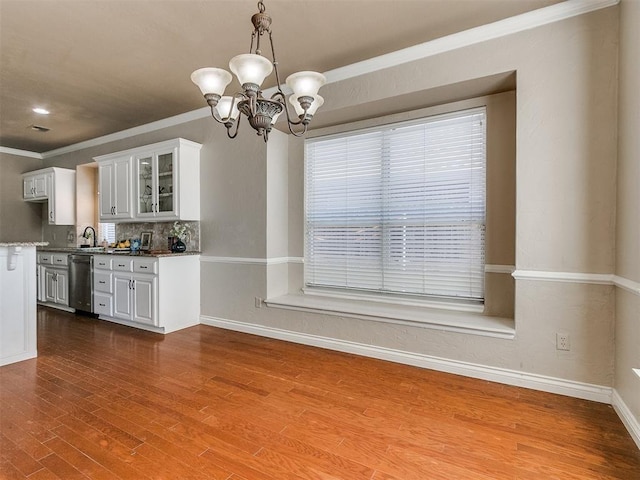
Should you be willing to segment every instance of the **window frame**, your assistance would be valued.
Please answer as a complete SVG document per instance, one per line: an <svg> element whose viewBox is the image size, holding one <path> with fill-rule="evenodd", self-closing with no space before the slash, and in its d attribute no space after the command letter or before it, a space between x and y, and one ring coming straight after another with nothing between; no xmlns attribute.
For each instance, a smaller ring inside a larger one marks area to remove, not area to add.
<svg viewBox="0 0 640 480"><path fill-rule="evenodd" d="M351 288L311 285L307 283L308 235L307 206L308 198L307 186L308 176L308 164L306 150L307 141L305 141L304 167L304 247L305 269L303 276L303 293L311 295L369 301L414 306L423 306L474 312L482 312L484 307L484 284L482 298L477 299L429 294L422 294L395 292L382 290L371 290ZM369 132L377 132L384 136L383 131L408 126L424 124L439 118L458 116L481 111L483 118L483 128L484 170L483 186L484 202L484 216L482 220L483 229L486 229L487 221L486 215L487 201L487 181L486 172L488 163L487 156L488 135L487 130L488 118L487 105L481 104L421 116L410 120L395 121L364 128L345 130L339 133L314 137L310 142L317 142L323 139L329 139L365 134ZM486 263L486 240L482 241L482 268L479 276L484 283L484 267ZM383 253L380 260L384 263Z"/></svg>

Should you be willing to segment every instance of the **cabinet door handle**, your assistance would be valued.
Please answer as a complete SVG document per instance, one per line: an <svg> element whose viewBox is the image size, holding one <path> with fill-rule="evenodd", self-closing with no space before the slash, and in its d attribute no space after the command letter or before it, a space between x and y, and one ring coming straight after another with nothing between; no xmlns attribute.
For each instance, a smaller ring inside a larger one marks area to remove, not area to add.
<svg viewBox="0 0 640 480"><path fill-rule="evenodd" d="M135 290L135 280L132 280L132 289Z"/></svg>
<svg viewBox="0 0 640 480"><path fill-rule="evenodd" d="M99 306L104 307L106 306L106 304L100 303L99 302Z"/></svg>
<svg viewBox="0 0 640 480"><path fill-rule="evenodd" d="M147 269L148 267L144 265L140 266L141 269Z"/></svg>
<svg viewBox="0 0 640 480"><path fill-rule="evenodd" d="M99 281L100 284L104 284L107 282L103 281Z"/></svg>

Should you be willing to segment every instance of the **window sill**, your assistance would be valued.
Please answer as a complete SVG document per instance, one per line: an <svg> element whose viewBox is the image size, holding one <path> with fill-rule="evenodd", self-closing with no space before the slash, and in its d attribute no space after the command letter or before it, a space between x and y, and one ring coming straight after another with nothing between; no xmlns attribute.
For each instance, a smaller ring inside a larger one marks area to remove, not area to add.
<svg viewBox="0 0 640 480"><path fill-rule="evenodd" d="M270 307L310 312L328 315L342 316L388 323L401 324L444 331L511 339L515 338L515 324L513 319L485 316L480 314L469 312L444 310L433 308L385 303L377 303L351 299L299 294L290 294L282 296L266 299L265 304Z"/></svg>

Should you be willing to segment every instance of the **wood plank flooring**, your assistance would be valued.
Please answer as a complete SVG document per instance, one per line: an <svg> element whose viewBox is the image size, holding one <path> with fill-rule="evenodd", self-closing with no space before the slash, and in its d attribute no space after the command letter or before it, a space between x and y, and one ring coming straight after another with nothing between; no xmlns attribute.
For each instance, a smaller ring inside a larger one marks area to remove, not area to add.
<svg viewBox="0 0 640 480"><path fill-rule="evenodd" d="M0 368L0 479L137 479L299 480L552 479L640 479L640 453L611 406L267 339L201 325L164 336L41 307L38 314L39 358Z"/></svg>

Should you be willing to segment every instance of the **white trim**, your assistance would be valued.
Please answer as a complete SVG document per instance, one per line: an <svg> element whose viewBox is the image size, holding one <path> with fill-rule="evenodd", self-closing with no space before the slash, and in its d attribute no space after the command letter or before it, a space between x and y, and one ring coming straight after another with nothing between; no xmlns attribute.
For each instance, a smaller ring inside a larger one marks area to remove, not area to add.
<svg viewBox="0 0 640 480"><path fill-rule="evenodd" d="M156 333L165 334L171 332L167 332L164 327L158 327L154 326L117 318L103 315L99 315L98 318L100 320L118 324Z"/></svg>
<svg viewBox="0 0 640 480"><path fill-rule="evenodd" d="M270 258L240 257L203 256L200 257L201 262L210 263L228 263L233 264L256 265L264 265L268 266L289 263L303 263L304 261L302 257L274 257Z"/></svg>
<svg viewBox="0 0 640 480"><path fill-rule="evenodd" d="M319 295L297 294L290 294L277 297L265 299L265 303L268 307L326 315L344 317L377 322L411 326L449 332L477 335L511 340L515 338L515 325L512 319L480 315L471 311L454 311L441 307L437 308L423 305L405 305L394 303L365 301L361 299L330 297L324 297Z"/></svg>
<svg viewBox="0 0 640 480"><path fill-rule="evenodd" d="M620 0L568 0L550 6L435 39L431 41L325 72L327 83L333 83L439 54L557 22L618 4ZM97 138L42 153L39 158L47 158L158 130L196 120L209 117L210 113L209 106L203 108Z"/></svg>
<svg viewBox="0 0 640 480"><path fill-rule="evenodd" d="M579 273L573 272L545 271L523 270L515 270L512 274L513 277L518 280L532 280L557 282L594 284L613 285L613 276L609 274Z"/></svg>
<svg viewBox="0 0 640 480"><path fill-rule="evenodd" d="M365 292L318 287L308 287L306 286L301 289L304 295L294 294L290 294L285 297L288 299L301 299L292 301L294 305L304 304L304 299L314 297L325 299L321 301L331 302L337 300L343 300L370 304L370 302L397 307L407 306L410 307L417 307L421 309L431 309L452 311L459 312L471 312L477 314L481 314L484 310L484 303L469 301L457 301L454 299L447 299L425 298L406 295L369 292ZM280 299L266 299L266 302Z"/></svg>
<svg viewBox="0 0 640 480"><path fill-rule="evenodd" d="M568 0L563 2L484 25L442 37L417 45L325 72L328 84L348 79L450 51L546 25L619 4L619 0Z"/></svg>
<svg viewBox="0 0 640 480"><path fill-rule="evenodd" d="M44 159L104 144L152 132L166 128L184 124L190 121L208 117L211 113L210 107L205 107L200 109L188 112L128 129L92 139L57 149L45 152L41 155Z"/></svg>
<svg viewBox="0 0 640 480"><path fill-rule="evenodd" d="M640 295L640 283L625 278L617 275L613 275L612 278L613 284L632 293L636 295Z"/></svg>
<svg viewBox="0 0 640 480"><path fill-rule="evenodd" d="M516 386L605 403L611 403L612 388L536 374L448 359L342 340L236 321L202 315L200 319L202 324L301 344L390 361L398 363Z"/></svg>
<svg viewBox="0 0 640 480"><path fill-rule="evenodd" d="M485 273L512 274L515 270L515 265L503 265L485 264L485 270L484 268Z"/></svg>
<svg viewBox="0 0 640 480"><path fill-rule="evenodd" d="M200 261L207 263L224 263L233 264L256 265L267 265L267 259L263 258L234 257L205 256L201 256Z"/></svg>
<svg viewBox="0 0 640 480"><path fill-rule="evenodd" d="M13 155L32 158L38 159L42 160L44 158L42 154L35 152L28 151L5 147L0 146L0 153L10 154Z"/></svg>
<svg viewBox="0 0 640 480"><path fill-rule="evenodd" d="M640 377L640 369L638 368L632 368L633 372L639 377Z"/></svg>
<svg viewBox="0 0 640 480"><path fill-rule="evenodd" d="M639 449L640 449L640 423L625 403L615 388L612 392L612 399L611 404L626 428Z"/></svg>
<svg viewBox="0 0 640 480"><path fill-rule="evenodd" d="M71 307L65 305L47 302L45 301L37 301L37 304L40 305L65 311L71 313L75 313L75 309Z"/></svg>
<svg viewBox="0 0 640 480"><path fill-rule="evenodd" d="M604 285L614 285L624 289L636 295L640 295L640 283L614 274L577 273L573 272L545 271L523 270L514 270L511 275L518 280L530 280L575 283L599 284ZM502 267L500 266L489 266L492 267ZM485 268L486 272L490 271Z"/></svg>

